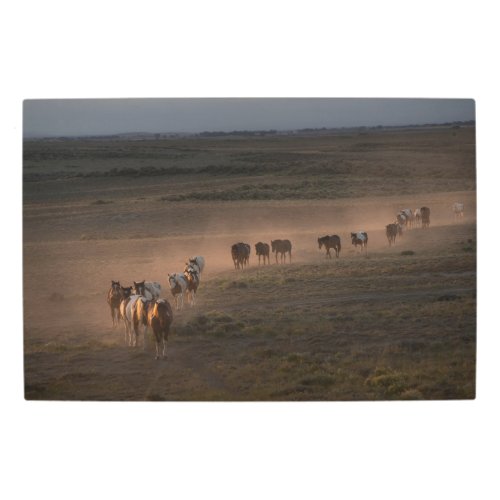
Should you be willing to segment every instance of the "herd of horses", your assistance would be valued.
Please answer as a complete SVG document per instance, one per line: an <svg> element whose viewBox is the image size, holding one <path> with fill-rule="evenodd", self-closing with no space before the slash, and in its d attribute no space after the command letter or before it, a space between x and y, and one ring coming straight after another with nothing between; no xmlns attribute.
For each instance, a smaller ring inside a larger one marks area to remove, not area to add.
<svg viewBox="0 0 500 500"><path fill-rule="evenodd" d="M117 280L112 282L107 298L111 312L112 322L114 327L122 320L125 326L125 342L132 346L137 346L140 331L142 327L145 348L148 327L152 330L156 343L156 358L166 357L167 340L173 319L173 311L167 299L160 298L161 286L158 282L134 282L133 286L123 287ZM196 293L200 285L202 272L205 266L205 259L200 255L188 259L183 272L168 274L169 287L175 302L176 310L182 309L185 295L189 304L194 307ZM426 206L412 210L408 208L398 211L395 222L386 225L386 235L390 246L394 244L397 236L402 236L404 230L419 227L427 229L430 225L430 209ZM292 259L292 245L289 239L271 241L271 246L260 241L255 244L255 252L259 259L259 264L270 264L270 252L274 253L276 263L286 263L287 254L290 264ZM231 245L231 255L235 270L244 269L250 263L251 246L247 243L239 242ZM330 250L334 250L336 257L340 257L341 247L341 238L335 234L317 238L319 249L325 248L327 258L333 258ZM350 232L352 246L360 247L360 251L367 251L368 235L366 231ZM456 221L462 219L464 212L464 204L457 202L452 207Z"/></svg>
<svg viewBox="0 0 500 500"><path fill-rule="evenodd" d="M417 227L428 228L430 225L430 208L425 206L414 210L406 208L396 213L396 221L386 226L386 235L390 246L394 244L397 236L403 236L403 231L407 229L412 229Z"/></svg>
<svg viewBox="0 0 500 500"><path fill-rule="evenodd" d="M149 282L145 281L135 282L132 286L124 287L117 281L112 281L108 292L107 301L110 308L113 326L117 326L119 322L123 321L125 329L125 341L128 345L137 347L141 327L143 334L143 346L146 350L147 332L150 328L155 338L156 348L156 359L166 358L167 344L170 328L174 318L172 308L167 299L160 298L161 286L158 282ZM175 301L177 309L182 308L184 295L188 297L188 301L194 306L194 296L200 284L202 271L205 265L204 257L198 256L189 259L183 273L168 274L170 289Z"/></svg>

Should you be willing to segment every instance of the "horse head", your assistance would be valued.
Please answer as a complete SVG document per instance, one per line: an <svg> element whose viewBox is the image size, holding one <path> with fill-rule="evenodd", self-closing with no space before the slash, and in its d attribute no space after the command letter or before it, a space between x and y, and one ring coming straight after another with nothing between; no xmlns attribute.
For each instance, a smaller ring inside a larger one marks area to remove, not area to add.
<svg viewBox="0 0 500 500"><path fill-rule="evenodd" d="M171 275L172 274L168 274L168 279L170 288L173 289L176 287L177 282L177 278L175 274Z"/></svg>
<svg viewBox="0 0 500 500"><path fill-rule="evenodd" d="M140 282L135 282L134 280L134 284L133 286L135 294L140 295L144 295L145 293L145 280L144 280Z"/></svg>

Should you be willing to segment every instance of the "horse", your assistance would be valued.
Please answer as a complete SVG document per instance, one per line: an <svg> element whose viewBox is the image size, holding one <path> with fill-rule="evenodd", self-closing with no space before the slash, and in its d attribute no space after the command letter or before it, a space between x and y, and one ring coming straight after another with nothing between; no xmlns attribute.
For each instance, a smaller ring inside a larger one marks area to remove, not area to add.
<svg viewBox="0 0 500 500"><path fill-rule="evenodd" d="M200 256L194 256L196 257L191 257L186 264L186 269L189 265L193 266L200 276L201 278L201 275L204 269L205 265L205 261L204 257Z"/></svg>
<svg viewBox="0 0 500 500"><path fill-rule="evenodd" d="M156 299L160 297L161 291L161 285L157 282L147 282L144 280L140 282L134 282L133 288L134 294L140 295L144 297L149 300Z"/></svg>
<svg viewBox="0 0 500 500"><path fill-rule="evenodd" d="M249 263L250 245L244 243L238 242L240 243L233 244L231 248L231 254L235 268L236 269L243 269L245 265Z"/></svg>
<svg viewBox="0 0 500 500"><path fill-rule="evenodd" d="M143 298L142 296L137 294L133 294L121 301L120 306L120 313L125 325L125 342L130 346L137 345L137 334L135 337L135 343L132 336L133 324L133 313L137 300Z"/></svg>
<svg viewBox="0 0 500 500"><path fill-rule="evenodd" d="M396 239L396 237L398 234L399 228L398 224L394 223L386 225L386 235L390 246L395 243Z"/></svg>
<svg viewBox="0 0 500 500"><path fill-rule="evenodd" d="M396 217L397 221L398 224L402 226L406 226L408 222L408 218L405 213L399 212Z"/></svg>
<svg viewBox="0 0 500 500"><path fill-rule="evenodd" d="M415 222L415 218L414 214L410 208L406 208L406 209L401 210L400 214L403 214L406 218L406 222L405 224L410 226L408 227L412 228L413 227Z"/></svg>
<svg viewBox="0 0 500 500"><path fill-rule="evenodd" d="M268 244L266 243L259 242L255 244L256 254L259 258L259 266L261 261L261 257L262 255L264 266L266 263L266 257L267 259L268 264L270 263L269 258L270 248Z"/></svg>
<svg viewBox="0 0 500 500"><path fill-rule="evenodd" d="M110 307L111 314L113 327L116 327L120 319L120 315L119 311L120 307L120 303L123 297L122 288L119 281L111 281L111 287L109 291L108 290L107 302Z"/></svg>
<svg viewBox="0 0 500 500"><path fill-rule="evenodd" d="M361 247L361 252L364 248L366 252L367 250L368 236L366 232L360 232L362 231L355 233L351 232L351 236L352 244L356 246L355 247L356 249L359 244Z"/></svg>
<svg viewBox="0 0 500 500"><path fill-rule="evenodd" d="M151 299L149 300L144 297L140 296L135 302L132 307L132 323L135 335L135 344L137 347L137 341L139 334L139 327L142 326L143 328L143 349L146 350L146 345L148 322L148 312L150 308L154 303L156 299Z"/></svg>
<svg viewBox="0 0 500 500"><path fill-rule="evenodd" d="M278 252L280 255L280 263L286 263L286 253L290 254L289 255L289 261L291 264L291 254L292 246L290 240L275 240L271 242L272 252L275 253L276 263L278 263Z"/></svg>
<svg viewBox="0 0 500 500"><path fill-rule="evenodd" d="M197 270L197 266L191 265L184 271L184 275L187 280L187 288L186 293L188 300L192 306L194 306L195 300L195 295L199 286L200 282L200 276Z"/></svg>
<svg viewBox="0 0 500 500"><path fill-rule="evenodd" d="M326 257L332 258L330 251L331 247L335 250L336 256L338 259L341 249L341 243L339 235L334 235L328 236L329 235L317 239L320 250L324 244L326 251Z"/></svg>
<svg viewBox="0 0 500 500"><path fill-rule="evenodd" d="M156 342L156 359L160 359L160 342L163 342L162 358L166 359L167 342L171 324L173 320L173 312L169 303L165 298L154 301L151 307L149 307L148 312L147 321L153 332Z"/></svg>
<svg viewBox="0 0 500 500"><path fill-rule="evenodd" d="M421 225L421 218L422 218L421 214L421 210L420 208L416 208L414 212L415 222L415 226L418 227Z"/></svg>
<svg viewBox="0 0 500 500"><path fill-rule="evenodd" d="M175 301L176 309L179 310L183 308L184 299L184 295L186 292L188 287L188 283L187 279L184 274L178 273L168 274L168 277L170 289Z"/></svg>
<svg viewBox="0 0 500 500"><path fill-rule="evenodd" d="M454 220L457 221L464 218L464 204L460 202L455 202L452 207L452 209L454 213Z"/></svg>
<svg viewBox="0 0 500 500"><path fill-rule="evenodd" d="M421 210L421 222L422 228L428 228L430 224L430 209L427 207L421 207L420 212Z"/></svg>

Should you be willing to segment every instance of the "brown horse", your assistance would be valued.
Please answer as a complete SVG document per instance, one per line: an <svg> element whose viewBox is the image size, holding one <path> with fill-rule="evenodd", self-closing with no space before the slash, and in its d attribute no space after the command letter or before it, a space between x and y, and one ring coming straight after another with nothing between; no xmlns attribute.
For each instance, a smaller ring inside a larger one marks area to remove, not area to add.
<svg viewBox="0 0 500 500"><path fill-rule="evenodd" d="M155 337L156 343L156 359L160 359L160 343L163 343L162 357L166 359L167 342L171 324L173 320L173 314L172 309L168 301L164 299L160 299L155 301L148 311L148 324L151 328Z"/></svg>
<svg viewBox="0 0 500 500"><path fill-rule="evenodd" d="M200 277L199 272L195 269L194 265L188 265L184 272L184 275L187 281L187 288L186 293L188 301L193 307L195 303L195 295L199 286L200 282Z"/></svg>
<svg viewBox="0 0 500 500"><path fill-rule="evenodd" d="M289 261L291 264L291 255L292 245L290 241L286 239L287 240L277 240L271 241L272 252L275 253L276 263L278 263L278 254L280 254L280 263L286 263L286 254L289 253Z"/></svg>
<svg viewBox="0 0 500 500"><path fill-rule="evenodd" d="M341 249L341 244L340 237L337 235L327 236L329 235L317 239L320 250L324 244L326 251L326 257L332 258L330 251L331 247L335 250L336 256L338 259Z"/></svg>
<svg viewBox="0 0 500 500"><path fill-rule="evenodd" d="M110 308L112 320L113 327L117 327L116 326L120 320L120 303L123 297L122 288L118 281L111 281L112 284L107 296L107 302Z"/></svg>
<svg viewBox="0 0 500 500"><path fill-rule="evenodd" d="M422 228L428 228L430 224L430 209L427 207L421 207L420 212L421 210L421 224Z"/></svg>
<svg viewBox="0 0 500 500"><path fill-rule="evenodd" d="M239 243L233 244L231 248L231 254L235 268L236 269L243 269L246 264L247 266L249 262L250 252L250 245L240 242Z"/></svg>
<svg viewBox="0 0 500 500"><path fill-rule="evenodd" d="M149 310L154 304L154 300L148 300L143 297L139 297L135 302L132 307L132 323L135 335L135 347L138 343L139 329L142 325L143 329L143 349L146 350L146 345L148 322L148 314Z"/></svg>
<svg viewBox="0 0 500 500"><path fill-rule="evenodd" d="M266 257L268 265L270 263L269 258L270 248L268 244L267 243L257 242L259 243L255 244L256 254L258 256L259 260L259 264L260 266L261 257L262 255L264 266L266 263Z"/></svg>
<svg viewBox="0 0 500 500"><path fill-rule="evenodd" d="M396 238L398 234L398 228L399 230L398 224L394 223L386 225L386 235L390 246L393 244L395 244Z"/></svg>

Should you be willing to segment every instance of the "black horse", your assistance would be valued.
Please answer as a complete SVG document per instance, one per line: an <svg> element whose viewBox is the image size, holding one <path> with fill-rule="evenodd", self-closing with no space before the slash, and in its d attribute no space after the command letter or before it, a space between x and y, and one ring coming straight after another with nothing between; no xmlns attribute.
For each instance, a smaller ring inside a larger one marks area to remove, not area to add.
<svg viewBox="0 0 500 500"><path fill-rule="evenodd" d="M331 247L335 250L336 256L338 259L341 249L341 245L340 236L336 235L327 236L329 235L317 239L320 250L324 244L326 251L326 256L332 258L330 251Z"/></svg>

